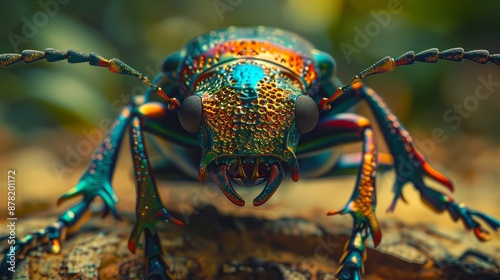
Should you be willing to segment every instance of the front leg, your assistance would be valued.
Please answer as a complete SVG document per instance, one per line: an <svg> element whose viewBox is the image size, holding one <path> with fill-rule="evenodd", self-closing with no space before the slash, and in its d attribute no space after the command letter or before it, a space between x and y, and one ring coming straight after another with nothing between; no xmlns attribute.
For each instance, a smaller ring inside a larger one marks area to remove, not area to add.
<svg viewBox="0 0 500 280"><path fill-rule="evenodd" d="M304 134L297 150L305 153L318 151L329 147L358 141L362 141L363 145L362 152L362 160L359 167L357 181L351 197L346 205L342 209L329 211L327 215L344 214L350 214L353 218L354 223L352 233L350 238L346 244L345 250L340 260L340 265L336 274L339 279L349 279L356 280L360 279L364 269L363 263L366 258L365 241L371 236L374 245L377 247L381 240L381 232L375 215L376 203L376 195L375 184L377 165L377 154L375 141L372 129L367 119L353 114L341 114L337 115L328 115L321 119L317 127L309 134ZM313 143L316 145L309 145Z"/></svg>
<svg viewBox="0 0 500 280"><path fill-rule="evenodd" d="M103 201L105 207L102 215L106 216L110 211L116 219L121 219L116 209L115 204L119 201L111 185L112 176L124 133L128 124L133 110L137 104L133 102L121 110L120 116L113 123L102 142L94 153L86 171L80 179L77 185L61 196L58 201L58 205L62 202L73 197L80 195L83 197L81 201L73 205L60 215L57 222L43 229L37 230L25 236L21 239L17 240L13 250L8 250L0 266L0 276L6 274L7 279L15 276L7 270L8 254L14 254L18 260L24 259L27 252L34 248L46 245L50 253L56 254L60 252L67 235L75 233L91 215L89 208L96 197L100 197Z"/></svg>
<svg viewBox="0 0 500 280"><path fill-rule="evenodd" d="M476 218L483 220L487 225L496 231L500 226L500 221L481 212L470 209L461 203L454 201L452 197L441 192L428 187L424 181L424 176L431 178L447 187L451 191L453 191L453 185L450 180L432 167L417 150L410 135L385 103L383 99L373 90L359 83L353 87L354 94L366 100L375 116L394 159L394 164L396 175L396 181L394 185L394 189L395 195L392 204L387 211L393 211L397 201L400 198L404 199L402 195L402 189L407 182L411 182L420 193L422 201L429 207L436 212L448 211L454 221L461 220L466 228L473 231L476 237L482 241L488 241L491 237L490 233L482 227Z"/></svg>
<svg viewBox="0 0 500 280"><path fill-rule="evenodd" d="M490 233L479 224L479 219L496 231L500 226L500 221L492 217L481 212L470 209L461 203L454 201L452 197L441 192L428 187L424 181L425 176L440 183L453 192L453 184L448 178L433 168L417 150L409 133L379 95L371 89L359 82L354 84L346 90L344 94L330 104L332 109L329 113L345 110L347 105L352 106L362 100L366 101L374 115L393 158L396 178L393 188L394 198L390 206L387 211L390 212L394 211L397 201L401 198L405 202L402 191L405 184L411 182L420 193L421 198L425 205L429 207L436 212L448 211L454 221L461 220L466 228L473 231L477 238L482 241L488 241L491 237Z"/></svg>
<svg viewBox="0 0 500 280"><path fill-rule="evenodd" d="M162 204L151 170L141 129L141 122L139 117L134 117L131 125L130 142L134 164L136 184L137 201L136 206L136 221L128 242L128 246L131 252L135 253L138 242L143 232L145 233L145 256L147 260L147 279L155 279L158 277L161 279L173 279L168 266L163 257L163 252L161 244L157 234L156 227L160 220L170 221L183 226L183 223L172 216Z"/></svg>

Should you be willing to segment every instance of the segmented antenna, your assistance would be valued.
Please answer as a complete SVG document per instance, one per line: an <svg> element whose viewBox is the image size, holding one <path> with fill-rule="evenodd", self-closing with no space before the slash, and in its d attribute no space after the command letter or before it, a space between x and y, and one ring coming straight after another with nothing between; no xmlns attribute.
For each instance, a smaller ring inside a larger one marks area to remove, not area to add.
<svg viewBox="0 0 500 280"><path fill-rule="evenodd" d="M457 62L460 62L465 59L481 64L485 64L490 62L500 66L500 54L492 54L491 56L487 50L473 50L465 52L463 48L453 48L441 52L436 48L432 48L416 54L414 51L409 51L395 59L389 56L385 57L356 75L346 84L336 90L335 93L328 98L323 98L318 105L319 109L323 111L331 110L330 103L332 102L343 94L346 89L359 82L365 77L370 75L389 72L393 71L396 67L413 64L414 62L435 63L439 60L445 60Z"/></svg>
<svg viewBox="0 0 500 280"><path fill-rule="evenodd" d="M179 101L175 98L168 97L162 89L156 85L152 84L149 78L118 59L115 58L108 60L95 53L86 54L79 51L71 49L66 52L56 49L48 48L44 51L32 50L25 50L20 54L14 54L10 53L6 54L0 54L0 66L3 68L10 66L21 61L27 64L39 61L44 59L48 62L54 62L64 60L66 60L70 63L78 63L87 62L92 66L107 67L110 72L134 76L141 80L145 84L149 86L169 104L169 110L177 110L180 106Z"/></svg>

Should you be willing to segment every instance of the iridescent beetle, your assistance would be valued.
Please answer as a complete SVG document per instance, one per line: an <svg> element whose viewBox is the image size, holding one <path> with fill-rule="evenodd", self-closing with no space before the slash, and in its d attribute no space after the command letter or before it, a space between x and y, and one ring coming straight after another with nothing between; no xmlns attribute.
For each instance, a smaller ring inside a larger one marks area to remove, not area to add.
<svg viewBox="0 0 500 280"><path fill-rule="evenodd" d="M357 181L352 196L343 209L329 211L328 215L351 214L354 220L352 235L348 241L336 275L341 279L361 279L365 254L364 243L370 236L376 247L381 241L381 232L375 215L376 201L375 183L378 160L372 127L366 118L346 112L362 100L368 103L388 145L394 167L409 163L414 167L412 172L400 172L400 168L395 168L394 200L388 210L393 211L406 182L411 182L420 193L422 200L436 212L448 211L454 220L461 220L468 230L472 229L479 240L486 241L491 237L475 218L482 220L495 231L500 225L499 220L455 202L451 197L424 185L424 176L430 177L451 190L453 186L449 179L431 167L415 148L410 135L380 97L374 91L362 84L361 79L369 75L393 71L396 67L419 62L435 63L439 60L461 61L466 59L483 64L491 62L500 66L500 54L491 55L485 50L468 51L458 48L441 51L430 49L416 54L410 51L395 59L386 57L364 70L345 85L340 85L335 76L335 62L329 55L315 49L306 41L295 34L278 29L265 27L247 28L230 27L200 36L188 43L183 50L167 57L163 65L163 71L152 81L117 59L107 60L94 53L86 54L74 50L64 51L49 49L42 51L25 50L20 54L0 54L1 67L6 67L21 61L28 63L43 60L50 62L66 60L70 63L88 62L93 66L107 67L112 72L135 76L150 87L144 96L134 98L122 111L95 152L87 170L77 185L59 198L58 203L82 194L83 199L64 212L55 224L26 236L14 248L20 258L32 247L49 244L52 252L58 252L67 232L76 232L96 195L101 197L106 205L105 214L110 211L116 219L120 217L115 207L118 200L110 184L122 138L129 127L137 190L136 221L129 239L129 249L134 253L140 236L144 233L148 278L172 279L156 230L157 223L162 220L183 224L169 213L163 205L158 194L144 143L143 131L154 134L183 147L181 155L187 160L197 157L192 162L193 168L199 168L199 180L204 181L208 175L234 204L242 206L245 202L232 185L265 184L262 191L252 203L256 206L262 205L272 196L282 182L285 172L289 172L293 181L299 180L299 165L303 177L330 177L338 170L358 170ZM355 157L345 155L332 162L332 146L362 141L362 152ZM162 97L162 102L150 100L154 92ZM2 272L6 271L6 257L2 264Z"/></svg>

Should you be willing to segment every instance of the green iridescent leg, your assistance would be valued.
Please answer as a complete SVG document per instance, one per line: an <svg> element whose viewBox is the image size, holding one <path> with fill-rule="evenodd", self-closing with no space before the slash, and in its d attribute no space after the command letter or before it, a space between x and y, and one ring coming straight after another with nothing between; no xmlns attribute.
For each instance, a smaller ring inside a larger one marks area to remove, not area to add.
<svg viewBox="0 0 500 280"><path fill-rule="evenodd" d="M40 246L46 246L48 253L57 254L61 251L62 245L66 238L67 234L70 234L77 230L90 216L89 203L83 199L82 201L72 206L61 215L56 223L54 223L44 228L26 235L21 239L16 240L15 246L7 246L4 258L0 264L0 279L14 279L14 273L7 269L10 267L11 255L15 258L16 262L24 259L29 251ZM5 238L0 238L0 243L3 239Z"/></svg>
<svg viewBox="0 0 500 280"><path fill-rule="evenodd" d="M472 229L476 237L481 241L488 241L492 238L490 232L482 227L480 223L475 218L480 218L483 222L496 231L500 226L500 221L482 212L470 209L463 204L455 201L449 196L433 189L429 188L424 185L419 185L417 189L420 193L421 199L426 205L437 213L440 213L446 210L450 215L454 221L461 220L465 228L469 230Z"/></svg>
<svg viewBox="0 0 500 280"><path fill-rule="evenodd" d="M104 139L93 155L90 163L86 171L75 187L71 189L59 198L58 205L67 200L79 195L83 196L82 200L72 206L60 215L56 223L27 235L17 241L13 249L8 251L0 266L1 271L7 271L6 267L9 253L10 255L13 251L16 256L17 260L22 260L27 252L32 249L41 246L48 246L48 251L56 254L60 252L62 244L66 238L66 234L71 234L77 231L90 216L89 206L96 197L101 197L104 202L105 207L102 216L106 216L110 211L116 219L121 219L114 205L119 201L111 186L111 180L123 136L131 116L131 112L135 105L131 104L124 108L107 133Z"/></svg>
<svg viewBox="0 0 500 280"><path fill-rule="evenodd" d="M169 268L163 257L163 251L157 234L156 227L159 221L163 220L167 222L170 221L182 226L184 224L172 216L162 204L153 176L147 154L143 136L141 129L141 121L137 116L132 119L130 141L135 171L137 199L136 208L136 221L128 242L128 246L131 252L135 253L138 242L143 232L145 233L145 256L148 262L147 275L147 279L172 279L172 275L169 272Z"/></svg>
<svg viewBox="0 0 500 280"><path fill-rule="evenodd" d="M133 109L136 105L129 105L123 109L119 116L107 133L104 139L93 155L87 171L85 172L76 186L68 191L59 198L57 202L58 205L67 200L79 195L83 195L83 200L89 203L97 196L101 197L105 203L106 208L105 212L111 212L116 219L121 219L116 209L115 204L119 201L111 185L112 177L121 143Z"/></svg>

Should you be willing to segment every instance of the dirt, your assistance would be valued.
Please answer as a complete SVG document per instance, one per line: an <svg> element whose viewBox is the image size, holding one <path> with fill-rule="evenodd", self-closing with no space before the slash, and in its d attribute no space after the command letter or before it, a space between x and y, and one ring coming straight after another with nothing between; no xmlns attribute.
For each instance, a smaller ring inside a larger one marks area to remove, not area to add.
<svg viewBox="0 0 500 280"><path fill-rule="evenodd" d="M271 220L252 217L238 217L222 214L211 206L207 206L196 215L192 215L189 225L182 227L172 224L161 224L159 230L166 257L177 279L333 279L349 229L347 225L337 227L337 233L330 232L319 224L298 218L286 218ZM400 222L392 220L383 222L384 243L376 249L368 248L365 279L500 279L499 262L487 254L469 250L473 245L465 232L460 235L452 235L424 225L408 226ZM129 252L127 246L128 235L134 218L130 213L125 213L123 222L94 217L74 236L67 241L61 254L53 255L41 250L34 250L24 261L17 263L15 279L144 279L145 267L141 249L134 255ZM18 229L19 235L49 224L57 218L53 215L46 217L25 219ZM492 244L492 250L498 254L500 247L497 242ZM456 246L464 248L458 255Z"/></svg>

